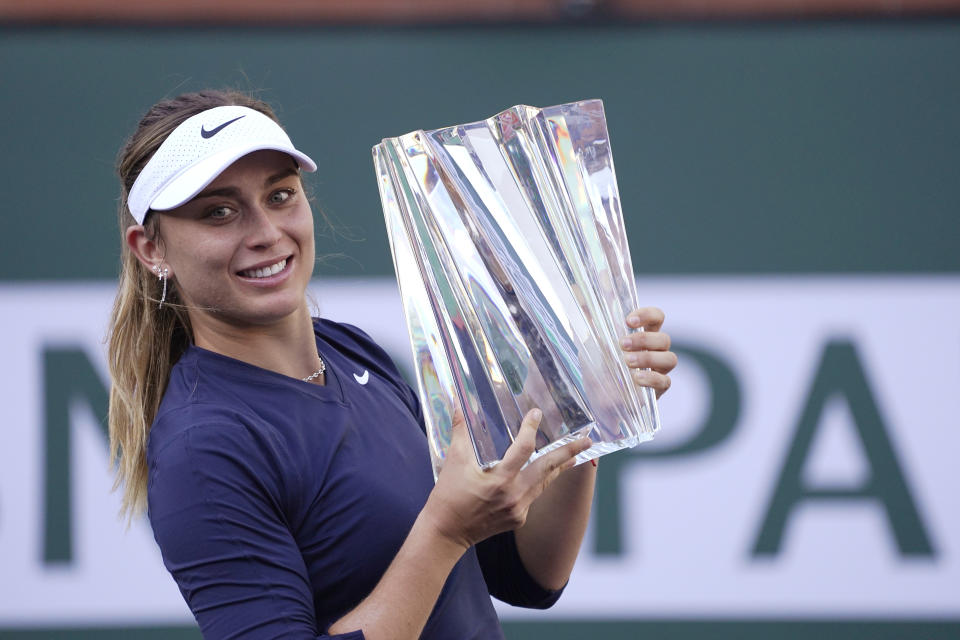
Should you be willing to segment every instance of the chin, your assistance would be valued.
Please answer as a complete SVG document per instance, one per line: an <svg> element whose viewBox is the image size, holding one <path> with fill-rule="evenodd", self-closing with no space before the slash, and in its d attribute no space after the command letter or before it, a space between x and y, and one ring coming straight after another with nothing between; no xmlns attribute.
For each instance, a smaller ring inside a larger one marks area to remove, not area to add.
<svg viewBox="0 0 960 640"><path fill-rule="evenodd" d="M217 319L228 324L240 327L245 326L268 326L285 320L304 310L306 306L306 299L303 295L296 299L276 296L272 296L268 299L259 300L256 304L223 304L213 314Z"/></svg>
<svg viewBox="0 0 960 640"><path fill-rule="evenodd" d="M251 310L250 316L253 324L266 325L285 320L303 311L306 307L305 302L305 297L295 303L283 304L272 304L268 307L255 310Z"/></svg>

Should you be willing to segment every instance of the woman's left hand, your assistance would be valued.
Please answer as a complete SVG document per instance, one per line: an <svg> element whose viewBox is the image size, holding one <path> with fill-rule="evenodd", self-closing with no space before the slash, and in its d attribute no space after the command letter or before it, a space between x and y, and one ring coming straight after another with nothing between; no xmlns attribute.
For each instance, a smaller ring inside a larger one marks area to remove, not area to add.
<svg viewBox="0 0 960 640"><path fill-rule="evenodd" d="M630 368L635 384L653 388L658 398L670 387L671 381L668 374L677 366L677 355L670 351L670 336L661 330L665 317L663 311L654 307L645 307L630 312L627 317L627 325L634 329L643 327L644 331L629 334L622 339L621 347L625 353L625 361Z"/></svg>

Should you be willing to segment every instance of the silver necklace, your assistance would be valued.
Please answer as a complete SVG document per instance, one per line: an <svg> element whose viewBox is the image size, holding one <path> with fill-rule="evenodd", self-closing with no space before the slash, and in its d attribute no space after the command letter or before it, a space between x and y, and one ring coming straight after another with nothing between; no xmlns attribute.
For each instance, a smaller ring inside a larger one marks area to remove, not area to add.
<svg viewBox="0 0 960 640"><path fill-rule="evenodd" d="M320 357L320 367L313 373L306 377L302 378L302 381L306 382L310 382L318 377L325 372L326 368L324 361Z"/></svg>

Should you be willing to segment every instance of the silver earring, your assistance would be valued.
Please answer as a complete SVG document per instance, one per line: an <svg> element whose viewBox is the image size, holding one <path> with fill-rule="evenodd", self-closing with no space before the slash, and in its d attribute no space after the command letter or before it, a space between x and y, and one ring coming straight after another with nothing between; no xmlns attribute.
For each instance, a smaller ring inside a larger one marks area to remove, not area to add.
<svg viewBox="0 0 960 640"><path fill-rule="evenodd" d="M167 282L169 274L169 270L166 266L161 269L160 265L154 265L153 269L154 271L162 282L162 295L157 309L161 309L166 299L167 291Z"/></svg>

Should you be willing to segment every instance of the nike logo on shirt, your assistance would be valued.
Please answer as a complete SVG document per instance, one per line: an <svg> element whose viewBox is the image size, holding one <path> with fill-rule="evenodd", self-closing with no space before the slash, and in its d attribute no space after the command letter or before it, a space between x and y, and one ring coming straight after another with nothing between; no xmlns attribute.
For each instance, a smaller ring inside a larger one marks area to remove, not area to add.
<svg viewBox="0 0 960 640"><path fill-rule="evenodd" d="M204 125L201 126L201 136L206 139L211 138L224 128L230 124L244 117L246 117L242 115L230 120L229 120L214 128L210 130L206 130Z"/></svg>
<svg viewBox="0 0 960 640"><path fill-rule="evenodd" d="M369 370L364 370L363 374L359 375L355 373L353 375L355 379L358 383L362 385L366 385L369 379Z"/></svg>

